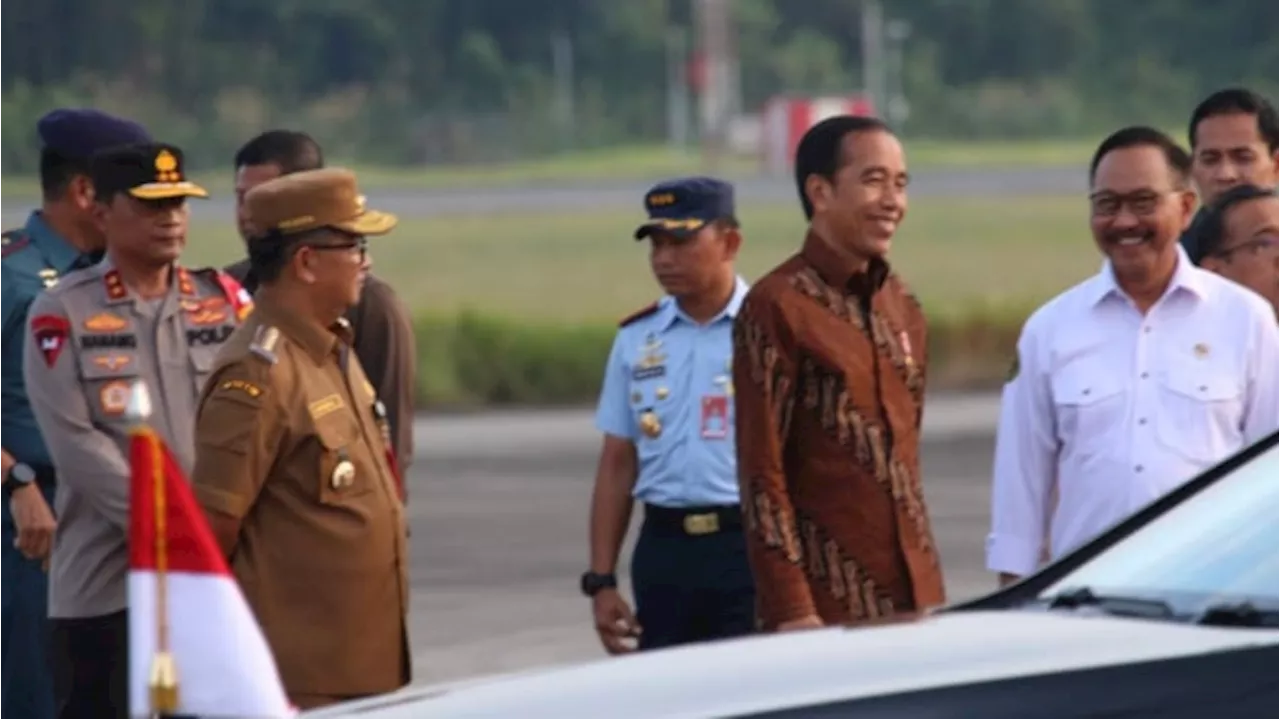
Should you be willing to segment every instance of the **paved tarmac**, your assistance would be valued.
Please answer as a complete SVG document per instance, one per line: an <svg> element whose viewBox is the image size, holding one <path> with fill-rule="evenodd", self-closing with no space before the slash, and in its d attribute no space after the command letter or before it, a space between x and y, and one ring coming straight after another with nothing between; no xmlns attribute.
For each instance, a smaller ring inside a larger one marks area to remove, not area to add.
<svg viewBox="0 0 1280 719"><path fill-rule="evenodd" d="M584 208L634 210L638 208L637 200L656 178L585 183L543 183L484 188L380 191L376 188L366 188L370 204L407 218L423 218L451 214L487 214L507 212L549 212L580 211ZM1056 168L1005 168L921 170L912 176L911 197L998 196L1022 196L1081 192L1086 186L1086 170L1081 167ZM790 177L734 177L738 203L773 202L795 202L796 192ZM231 195L224 193L207 200L193 200L191 204L193 220L211 219L229 221L233 216ZM6 228L22 222L30 208L27 203L0 199L0 218Z"/></svg>
<svg viewBox="0 0 1280 719"><path fill-rule="evenodd" d="M412 635L417 685L605 657L591 627L588 601L578 593L576 583L587 562L588 508L600 439L586 410L547 410L420 418L415 428L418 457L412 470L409 511L412 525ZM972 596L994 587L994 579L982 569L982 544L987 527L989 474L998 397L980 395L930 398L926 410L923 470L936 539L940 545L950 600Z"/></svg>

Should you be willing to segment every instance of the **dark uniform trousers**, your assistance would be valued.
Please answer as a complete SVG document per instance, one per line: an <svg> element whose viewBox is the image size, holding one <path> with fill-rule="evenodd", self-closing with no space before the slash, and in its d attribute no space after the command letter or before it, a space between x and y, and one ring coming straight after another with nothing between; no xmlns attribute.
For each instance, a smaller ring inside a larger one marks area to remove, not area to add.
<svg viewBox="0 0 1280 719"><path fill-rule="evenodd" d="M41 561L26 559L15 546L17 531L7 500L9 496L6 491L2 516L1 581L2 609L0 613L0 650L3 663L3 685L0 689L3 700L3 716L26 717L33 719L51 719L54 715L54 687L51 680L50 629L48 618L48 578ZM54 487L51 470L36 468L38 486L51 509L54 503Z"/></svg>
<svg viewBox="0 0 1280 719"><path fill-rule="evenodd" d="M53 619L53 667L58 719L128 719L129 684L128 619L127 609L107 615L84 618Z"/></svg>
<svg viewBox="0 0 1280 719"><path fill-rule="evenodd" d="M58 705L58 719L129 719L129 614L127 610L101 616L71 619L52 619L52 661L54 672L54 691Z"/></svg>
<svg viewBox="0 0 1280 719"><path fill-rule="evenodd" d="M748 562L739 506L701 507L674 509L645 505L645 516L634 551L630 572L641 631L638 648L645 650L751 634L755 626L755 587Z"/></svg>

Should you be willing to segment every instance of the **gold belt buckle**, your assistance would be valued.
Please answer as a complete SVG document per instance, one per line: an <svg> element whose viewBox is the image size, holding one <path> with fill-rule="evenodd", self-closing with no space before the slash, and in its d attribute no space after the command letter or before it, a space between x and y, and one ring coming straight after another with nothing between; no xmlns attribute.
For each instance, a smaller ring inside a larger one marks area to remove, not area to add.
<svg viewBox="0 0 1280 719"><path fill-rule="evenodd" d="M686 515L683 520L683 526L686 533L692 535L703 535L718 532L720 528L718 515L714 512L705 514L694 514Z"/></svg>

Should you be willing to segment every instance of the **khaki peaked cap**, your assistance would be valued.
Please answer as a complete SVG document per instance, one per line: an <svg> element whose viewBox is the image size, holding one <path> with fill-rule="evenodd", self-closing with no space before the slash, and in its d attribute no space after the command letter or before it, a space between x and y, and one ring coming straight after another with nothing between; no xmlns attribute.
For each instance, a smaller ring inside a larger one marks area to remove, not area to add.
<svg viewBox="0 0 1280 719"><path fill-rule="evenodd" d="M264 234L274 231L287 235L328 227L363 236L387 234L397 225L399 219L393 214L367 209L365 196L359 191L354 173L342 168L324 168L283 175L255 187L246 194L245 200L249 222L256 232Z"/></svg>

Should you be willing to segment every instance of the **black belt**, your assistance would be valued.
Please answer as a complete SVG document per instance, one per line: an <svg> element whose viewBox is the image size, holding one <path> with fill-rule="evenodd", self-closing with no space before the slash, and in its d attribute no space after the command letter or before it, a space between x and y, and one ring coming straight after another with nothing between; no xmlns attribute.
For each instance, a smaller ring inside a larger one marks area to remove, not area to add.
<svg viewBox="0 0 1280 719"><path fill-rule="evenodd" d="M670 530L692 536L708 535L741 528L743 522L740 505L731 505L671 508L649 504L645 504L645 522L659 529Z"/></svg>

